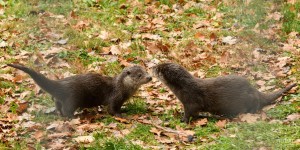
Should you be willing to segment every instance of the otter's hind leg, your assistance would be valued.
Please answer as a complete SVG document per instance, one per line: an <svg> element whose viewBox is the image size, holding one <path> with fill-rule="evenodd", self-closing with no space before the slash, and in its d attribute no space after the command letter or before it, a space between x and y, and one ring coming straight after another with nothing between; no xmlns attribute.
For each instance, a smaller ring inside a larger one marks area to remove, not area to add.
<svg viewBox="0 0 300 150"><path fill-rule="evenodd" d="M61 114L60 115L64 114L62 112L62 104L60 100L56 99L53 98L53 99L55 103L56 111L57 111Z"/></svg>
<svg viewBox="0 0 300 150"><path fill-rule="evenodd" d="M76 102L78 101L78 98L72 97L70 97L68 98L60 104L62 104L62 106L61 111L63 116L70 118L73 118L74 117L74 113L75 111L78 107Z"/></svg>

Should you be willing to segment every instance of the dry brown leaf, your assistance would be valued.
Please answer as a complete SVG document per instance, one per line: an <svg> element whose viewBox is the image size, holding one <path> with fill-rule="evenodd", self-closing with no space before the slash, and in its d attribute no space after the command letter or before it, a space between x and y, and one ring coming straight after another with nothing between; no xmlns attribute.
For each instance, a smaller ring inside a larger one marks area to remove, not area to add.
<svg viewBox="0 0 300 150"><path fill-rule="evenodd" d="M122 66L127 67L132 65L121 57L118 58L118 59L121 65Z"/></svg>
<svg viewBox="0 0 300 150"><path fill-rule="evenodd" d="M158 35L147 33L143 34L142 34L141 38L142 36L142 40L143 39L158 40L161 40L161 37Z"/></svg>
<svg viewBox="0 0 300 150"><path fill-rule="evenodd" d="M130 133L131 132L127 129L123 129L125 130L121 130L121 133L124 135L126 135Z"/></svg>
<svg viewBox="0 0 300 150"><path fill-rule="evenodd" d="M207 125L208 120L206 119L208 118L203 118L203 119L195 121L193 124L197 126L202 126Z"/></svg>
<svg viewBox="0 0 300 150"><path fill-rule="evenodd" d="M205 34L204 36L201 32L197 32L194 36L196 39L203 40L205 39Z"/></svg>
<svg viewBox="0 0 300 150"><path fill-rule="evenodd" d="M119 46L113 45L110 47L110 51L112 55L120 55L121 53L120 49L117 47Z"/></svg>
<svg viewBox="0 0 300 150"><path fill-rule="evenodd" d="M55 133L48 135L48 138L52 139L59 138L67 137L71 137L73 135L69 132L64 132L60 133Z"/></svg>
<svg viewBox="0 0 300 150"><path fill-rule="evenodd" d="M256 84L260 86L263 86L267 83L265 82L267 81L260 80L256 81Z"/></svg>
<svg viewBox="0 0 300 150"><path fill-rule="evenodd" d="M18 102L18 106L17 110L18 114L21 114L27 110L28 106L29 105L27 101L23 101L25 102Z"/></svg>
<svg viewBox="0 0 300 150"><path fill-rule="evenodd" d="M228 62L229 58L229 54L230 55L228 51L224 51L221 55L220 62L222 66L225 66Z"/></svg>
<svg viewBox="0 0 300 150"><path fill-rule="evenodd" d="M210 26L210 21L206 20L203 20L196 22L193 26L194 29L197 29Z"/></svg>
<svg viewBox="0 0 300 150"><path fill-rule="evenodd" d="M80 118L75 118L77 119L73 119L68 123L71 125L77 125L81 124Z"/></svg>
<svg viewBox="0 0 300 150"><path fill-rule="evenodd" d="M82 21L76 22L78 23L74 26L72 27L75 29L81 31L86 29L90 24L89 22L81 20Z"/></svg>
<svg viewBox="0 0 300 150"><path fill-rule="evenodd" d="M162 131L157 129L157 128L152 127L150 131L151 132L159 136L161 136L159 135L163 132Z"/></svg>
<svg viewBox="0 0 300 150"><path fill-rule="evenodd" d="M28 95L31 94L31 91L25 91L21 93L19 98L22 100ZM0 95L1 95L1 94L0 93Z"/></svg>
<svg viewBox="0 0 300 150"><path fill-rule="evenodd" d="M18 82L18 83L22 82L23 76L19 74L18 74L14 77L13 82Z"/></svg>
<svg viewBox="0 0 300 150"><path fill-rule="evenodd" d="M79 17L77 16L75 11L73 9L70 13L70 18L71 16L74 20L75 19Z"/></svg>
<svg viewBox="0 0 300 150"><path fill-rule="evenodd" d="M237 117L243 122L252 123L253 123L257 122L260 117L260 114L256 114L246 113L247 114L242 114Z"/></svg>
<svg viewBox="0 0 300 150"><path fill-rule="evenodd" d="M122 123L129 123L129 120L125 119L126 118L114 117L114 119Z"/></svg>
<svg viewBox="0 0 300 150"><path fill-rule="evenodd" d="M92 136L79 136L73 139L78 143L82 143L87 144L92 142L96 139Z"/></svg>
<svg viewBox="0 0 300 150"><path fill-rule="evenodd" d="M40 141L41 140L44 135L45 137L45 132L40 130L38 131L36 131L33 136L36 140Z"/></svg>
<svg viewBox="0 0 300 150"><path fill-rule="evenodd" d="M222 42L227 44L232 45L236 44L237 40L237 39L231 36L227 36L222 38Z"/></svg>
<svg viewBox="0 0 300 150"><path fill-rule="evenodd" d="M159 142L165 144L170 144L176 142L174 141L176 140L165 137L157 137L156 135L155 139Z"/></svg>
<svg viewBox="0 0 300 150"><path fill-rule="evenodd" d="M287 121L292 121L299 120L300 118L300 113L293 113L295 114L288 115L286 118Z"/></svg>
<svg viewBox="0 0 300 150"><path fill-rule="evenodd" d="M151 54L155 54L160 51L160 49L155 42L144 42L144 46L145 44L147 51L148 49Z"/></svg>
<svg viewBox="0 0 300 150"><path fill-rule="evenodd" d="M75 128L78 130L88 131L92 131L96 129L101 129L105 126L104 125L103 123L96 123L92 124L91 123L87 124L83 124Z"/></svg>
<svg viewBox="0 0 300 150"><path fill-rule="evenodd" d="M64 143L66 142L62 140L64 139L56 139L58 140L55 140L51 143L49 143L46 145L50 147L46 147L50 149L57 150L64 149L64 147L68 146Z"/></svg>
<svg viewBox="0 0 300 150"><path fill-rule="evenodd" d="M211 33L210 36L209 36L211 41L216 41L217 37L218 36L214 33Z"/></svg>
<svg viewBox="0 0 300 150"><path fill-rule="evenodd" d="M218 123L217 121L215 125L220 128L224 128L226 126L227 120L219 120Z"/></svg>
<svg viewBox="0 0 300 150"><path fill-rule="evenodd" d="M117 126L117 124L115 123L110 123L107 127L111 129L115 129Z"/></svg>
<svg viewBox="0 0 300 150"><path fill-rule="evenodd" d="M298 139L293 142L294 143L298 145L300 145L300 139Z"/></svg>
<svg viewBox="0 0 300 150"><path fill-rule="evenodd" d="M7 80L8 80L13 82L15 78L15 77L9 74L0 74L0 80L1 78Z"/></svg>
<svg viewBox="0 0 300 150"><path fill-rule="evenodd" d="M101 31L99 35L99 39L100 38L103 40L105 40L109 38L109 33L106 31Z"/></svg>

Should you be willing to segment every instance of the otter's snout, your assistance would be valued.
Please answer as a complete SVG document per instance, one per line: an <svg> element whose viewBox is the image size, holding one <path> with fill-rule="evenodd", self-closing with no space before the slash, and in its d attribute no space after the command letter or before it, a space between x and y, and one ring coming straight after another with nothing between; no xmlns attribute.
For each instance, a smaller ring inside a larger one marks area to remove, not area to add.
<svg viewBox="0 0 300 150"><path fill-rule="evenodd" d="M147 76L146 78L148 81L148 82L152 80L152 77L151 76Z"/></svg>

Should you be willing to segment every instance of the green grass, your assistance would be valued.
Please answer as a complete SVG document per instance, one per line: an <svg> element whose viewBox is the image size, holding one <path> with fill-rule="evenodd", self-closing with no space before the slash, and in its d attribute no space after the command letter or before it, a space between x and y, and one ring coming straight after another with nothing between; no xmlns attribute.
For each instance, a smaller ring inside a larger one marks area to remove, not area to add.
<svg viewBox="0 0 300 150"><path fill-rule="evenodd" d="M0 87L4 89L9 88L14 88L15 87L13 83L12 82L4 81L0 81L1 85L0 83Z"/></svg>
<svg viewBox="0 0 300 150"><path fill-rule="evenodd" d="M29 2L24 0L7 0L5 6L5 12L0 18L5 20L11 17L12 19L0 25L0 29L7 29L0 37L8 43L14 42L14 45L1 49L0 56L9 55L13 58L3 60L2 64L19 61L12 57L18 55L22 49L35 56L41 51L49 50L52 46L60 46L67 49L57 54L58 58L63 60L75 67L70 68L72 73L81 73L88 66L99 67L104 75L114 76L120 73L124 67L118 60L122 59L135 64L147 64L149 60L144 42L153 41L140 38L132 38L136 34L142 34L140 28L151 24L151 20L158 17L162 17L165 23L164 28L158 28L152 27L147 33L158 35L162 38L161 42L165 45L169 45L169 50L183 54L177 61L192 71L200 69L205 71L207 77L215 77L225 73L232 73L230 66L224 67L213 61L204 59L200 61L201 66L193 66L181 59L191 60L194 56L202 52L190 50L187 46L192 42L200 49L213 55L219 55L223 45L218 43L223 36L234 36L242 42L250 44L240 48L246 53L251 53L257 47L267 50L268 54L279 50L277 39L269 38L257 33L253 29L264 31L270 28L275 24L283 23L282 33L278 34L284 39L288 38L287 34L293 31L299 31L299 21L296 16L299 12L300 2L293 5L274 0L270 1L256 0L248 1L249 5L243 0L232 1L232 5L220 2L213 2L208 5L217 8L217 12L224 13L224 17L213 19L216 12L205 11L202 7L202 2L198 5L193 5L179 13L173 12L173 4L179 2L165 0L153 1L148 4L141 0L141 6L134 6L123 0L116 1L110 0L82 0L76 1L50 0L42 1L34 0ZM189 143L191 147L202 149L250 149L262 147L267 147L273 149L296 149L300 147L292 143L299 137L299 121L290 122L286 124L272 124L267 121L250 124L229 122L224 130L215 126L217 120L209 118L207 125L194 127L181 122L183 110L179 102L174 109L169 109L163 112L148 112L146 99L138 97L134 97L123 106L128 118L136 114L146 114L156 116L164 122L160 126L174 129L178 127L195 131L195 142ZM129 124L118 122L113 116L107 115L95 122L102 122L106 126L112 123L118 124L115 130L129 129L130 133L121 138L116 138L110 130L92 131L96 141L86 145L78 144L80 149L102 149L106 150L125 149L143 149L141 145L134 143L139 140L147 145L154 146L160 145L159 141L155 139L154 133L150 132L152 125L144 124L130 120ZM286 96L284 102L267 112L268 117L283 121L288 115L299 112L299 101L289 102L289 100L299 98L299 93L291 96ZM50 98L48 94L41 94L37 95L33 93L25 98L32 105L42 105L50 108L54 106L54 102ZM103 48L122 43L131 42L129 48L131 52L115 56L103 54ZM43 124L49 124L56 120L63 120L63 118L55 114L46 114L41 111L34 111L30 114L36 117L31 121ZM32 133L19 136L23 141L13 141L6 143L0 142L0 149L27 149L26 139L30 137ZM0 80L0 88L7 89L12 88L13 92L20 93L27 90L32 90L28 83L15 84L9 81ZM62 39L68 39L68 43L64 45L57 45L50 39L39 41L31 38L32 35L36 37L44 37L48 30L60 35ZM209 42L194 38L196 32L202 32L208 39L210 34L214 32L217 36L217 46ZM275 11L282 12L283 16L282 20L265 20L271 10L271 6L275 7ZM262 63L250 67L251 72L268 72L268 64ZM208 28L194 29L193 26L197 21L209 20L213 30ZM161 9L167 5L169 9L162 10L163 14L147 14L148 8L151 3L155 3L155 9ZM46 23L42 23L41 17L30 13L33 11L44 11L51 14L42 17ZM98 37L102 30L110 33L109 38L104 40ZM14 101L8 104L11 112L16 112L18 106ZM290 77L300 78L297 68L297 61L295 61L294 72ZM75 27L80 20L86 23L87 27L79 29ZM35 62L34 57L23 58L22 62ZM298 57L289 52L285 52L279 56ZM56 19L49 16L53 15L65 15L64 19ZM155 89L159 94L165 93L168 89L161 88ZM0 96L0 105L6 103L6 96ZM173 37L169 34L176 31L182 32L179 36ZM152 57L165 61L165 56L158 56L154 54ZM35 143L35 148L42 149L43 143ZM236 24L238 29L244 29L237 32L230 29ZM278 85L281 79L267 82ZM178 140L174 147L185 146ZM70 15L73 10L78 17L73 19ZM166 52L166 58L171 60L175 59ZM167 16L171 13L175 13L176 17ZM189 1L184 1L179 7L183 6ZM12 73L0 70L1 73ZM192 56L183 55L187 52ZM0 0L0 5L5 2ZM128 25L129 20L133 23Z"/></svg>
<svg viewBox="0 0 300 150"><path fill-rule="evenodd" d="M136 126L132 132L125 136L129 140L140 140L148 144L157 144L157 141L156 141L154 136L153 133L150 132L151 127L147 125L141 124L136 124Z"/></svg>
<svg viewBox="0 0 300 150"><path fill-rule="evenodd" d="M92 145L87 147L81 146L80 149L85 150L85 149L90 150L126 150L141 150L143 149L141 146L133 144L130 140L114 138L107 139L105 135L106 134L100 133L95 133L94 136L96 140L95 141Z"/></svg>
<svg viewBox="0 0 300 150"><path fill-rule="evenodd" d="M292 102L287 101L292 98L299 98L299 94L292 95L288 96L285 96L285 99L287 100L284 100L276 105L276 107L267 111L267 114L271 116L272 118L277 119L284 119L289 115L294 113L298 113L300 112L299 108L300 102L299 100Z"/></svg>
<svg viewBox="0 0 300 150"><path fill-rule="evenodd" d="M220 129L219 128L215 126L215 121L216 123L215 119L213 122L213 120L209 120L206 126L203 127L199 126L201 127L197 127L193 130L195 131L195 135L198 137L209 137L211 134L220 132Z"/></svg>
<svg viewBox="0 0 300 150"><path fill-rule="evenodd" d="M5 96L0 96L0 104L4 104L5 100Z"/></svg>
<svg viewBox="0 0 300 150"><path fill-rule="evenodd" d="M277 124L276 123L272 124L265 122L256 122L258 123L250 124L244 123L238 124L232 123L226 130L226 134L222 135L217 139L215 140L216 144L206 147L209 149L220 149L218 148L227 149L251 149L256 148L265 147L273 149L296 149L300 148L300 145L293 144L294 141L299 138L300 134L300 128L298 125L294 124L287 125ZM229 137L230 135L235 137Z"/></svg>
<svg viewBox="0 0 300 150"><path fill-rule="evenodd" d="M135 97L136 98L132 98L129 102L126 103L124 111L127 112L125 113L129 115L136 114L143 114L147 112L147 104L145 100L141 98Z"/></svg>
<svg viewBox="0 0 300 150"><path fill-rule="evenodd" d="M282 11L283 13L283 31L287 33L294 31L300 32L300 21L298 16L297 18L297 14L299 14L300 10L300 2L296 2L295 4L285 4Z"/></svg>

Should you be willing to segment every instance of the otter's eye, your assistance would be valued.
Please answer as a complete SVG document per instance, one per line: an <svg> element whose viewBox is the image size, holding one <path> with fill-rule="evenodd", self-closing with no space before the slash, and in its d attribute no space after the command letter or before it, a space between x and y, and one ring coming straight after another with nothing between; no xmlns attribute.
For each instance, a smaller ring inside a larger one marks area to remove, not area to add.
<svg viewBox="0 0 300 150"><path fill-rule="evenodd" d="M142 76L142 74L139 74L138 77L141 78Z"/></svg>
<svg viewBox="0 0 300 150"><path fill-rule="evenodd" d="M131 74L130 71L127 71L127 75L130 75Z"/></svg>

